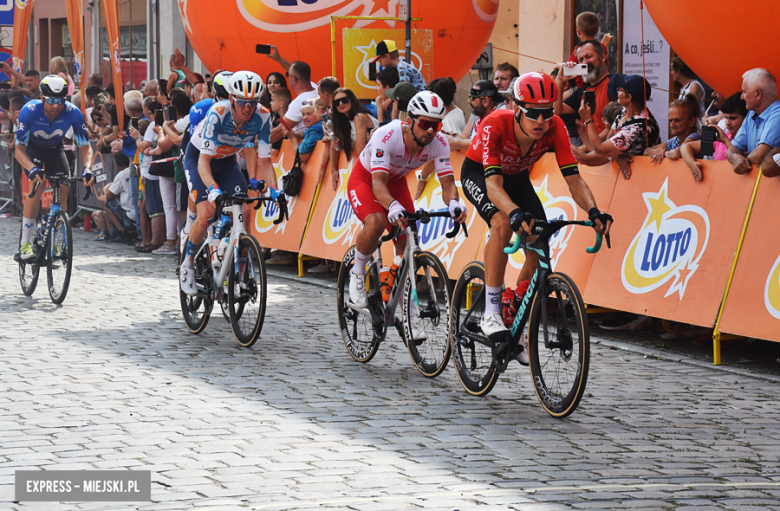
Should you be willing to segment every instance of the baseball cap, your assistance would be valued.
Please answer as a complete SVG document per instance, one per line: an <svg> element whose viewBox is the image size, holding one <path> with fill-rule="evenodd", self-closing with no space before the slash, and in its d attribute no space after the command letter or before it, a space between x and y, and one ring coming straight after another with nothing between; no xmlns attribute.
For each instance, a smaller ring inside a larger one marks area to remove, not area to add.
<svg viewBox="0 0 780 511"><path fill-rule="evenodd" d="M376 62L380 56L397 51L398 49L395 41L391 40L382 40L377 44L376 49L376 56L370 60L371 63Z"/></svg>
<svg viewBox="0 0 780 511"><path fill-rule="evenodd" d="M610 85L614 84L616 88L624 89L627 92L634 98L638 98L645 97L645 100L649 100L651 96L652 86L645 78L640 75L632 75L616 74L612 77Z"/></svg>
<svg viewBox="0 0 780 511"><path fill-rule="evenodd" d="M409 82L405 81L401 81L394 87L387 90L385 95L390 99L403 102L407 102L411 100L417 92L416 87Z"/></svg>

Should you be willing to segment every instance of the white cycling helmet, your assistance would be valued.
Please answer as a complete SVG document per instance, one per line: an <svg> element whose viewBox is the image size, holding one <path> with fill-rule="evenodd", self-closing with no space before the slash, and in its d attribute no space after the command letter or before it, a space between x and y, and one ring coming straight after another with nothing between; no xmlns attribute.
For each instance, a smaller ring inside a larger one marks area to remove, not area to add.
<svg viewBox="0 0 780 511"><path fill-rule="evenodd" d="M48 98L65 98L67 95L68 86L66 81L58 75L48 75L41 80L40 87L41 95Z"/></svg>
<svg viewBox="0 0 780 511"><path fill-rule="evenodd" d="M255 73L250 71L239 71L234 73L228 80L231 94L236 98L250 100L259 99L264 90L264 83L261 77Z"/></svg>
<svg viewBox="0 0 780 511"><path fill-rule="evenodd" d="M229 86L230 77L234 74L232 72L224 71L215 75L213 82L213 88L216 96L218 100L228 99L230 93Z"/></svg>
<svg viewBox="0 0 780 511"><path fill-rule="evenodd" d="M428 91L420 91L409 101L407 111L411 117L424 116L440 120L444 118L446 114L446 109L443 100L435 93Z"/></svg>

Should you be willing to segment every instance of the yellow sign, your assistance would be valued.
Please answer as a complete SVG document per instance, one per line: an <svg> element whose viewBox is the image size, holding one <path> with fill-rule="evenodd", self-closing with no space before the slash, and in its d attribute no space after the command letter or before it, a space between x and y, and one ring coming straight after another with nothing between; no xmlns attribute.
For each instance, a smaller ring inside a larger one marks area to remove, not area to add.
<svg viewBox="0 0 780 511"><path fill-rule="evenodd" d="M405 40L405 32L401 29L343 29L344 86L350 89L361 99L373 99L377 98L376 83L369 80L369 62L376 54L376 45L381 41L387 39L395 41L399 49L401 58L404 58L405 52L403 48ZM433 44L432 31L428 29L412 30L412 57L411 62L422 74L427 84L434 78L433 62Z"/></svg>

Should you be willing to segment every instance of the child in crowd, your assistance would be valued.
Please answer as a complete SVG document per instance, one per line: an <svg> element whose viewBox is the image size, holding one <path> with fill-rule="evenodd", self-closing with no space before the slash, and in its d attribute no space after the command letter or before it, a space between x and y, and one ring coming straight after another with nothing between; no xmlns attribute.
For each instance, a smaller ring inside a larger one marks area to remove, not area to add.
<svg viewBox="0 0 780 511"><path fill-rule="evenodd" d="M130 182L130 159L121 152L111 154L116 166L119 171L116 175L112 183L105 185L103 192L98 198L104 211L96 211L92 216L100 232L95 241L115 240L119 238L130 239L130 234L135 235L135 209L132 203L132 192Z"/></svg>
<svg viewBox="0 0 780 511"><path fill-rule="evenodd" d="M302 116L302 122L306 128L304 132L304 137L298 148L301 162L306 163L309 159L318 141L322 140L324 134L321 120L321 116L325 113L326 107L319 97L314 99L305 100L300 109Z"/></svg>
<svg viewBox="0 0 780 511"><path fill-rule="evenodd" d="M584 11L578 15L575 19L576 34L580 42L595 40L600 30L599 19L595 13L588 11ZM609 65L609 53L608 46L612 39L612 34L605 34L602 38L601 43L604 49L605 54L607 57L606 64ZM569 62L577 63L578 61L576 53L577 49L576 43L570 57ZM573 83L578 87L582 87L584 83L582 76L577 76Z"/></svg>
<svg viewBox="0 0 780 511"><path fill-rule="evenodd" d="M718 131L717 140L713 143L714 148L713 159L719 161L723 161L727 160L727 155L731 145L731 141L739 130L747 115L747 110L745 101L740 97L741 93L736 93L730 97L722 104L721 108L725 121L725 131L719 126L711 126ZM695 160L695 155L701 153L701 140L682 145L680 149L682 158L690 169L694 179L697 183L703 179L702 168L701 163Z"/></svg>
<svg viewBox="0 0 780 511"><path fill-rule="evenodd" d="M292 100L291 91L286 88L281 87L274 90L271 94L272 128L273 128L284 122L284 118L287 113L288 108ZM281 148L282 139L272 144L272 157L275 158L278 154ZM283 126L284 137L287 138L287 133L292 131L293 126ZM295 137L289 137L294 145L296 141Z"/></svg>
<svg viewBox="0 0 780 511"><path fill-rule="evenodd" d="M391 122L393 118L393 100L386 96L387 90L395 87L399 81L399 74L396 67L389 67L381 70L376 77L376 83L378 95L376 99L376 111L377 117L380 122L380 126Z"/></svg>

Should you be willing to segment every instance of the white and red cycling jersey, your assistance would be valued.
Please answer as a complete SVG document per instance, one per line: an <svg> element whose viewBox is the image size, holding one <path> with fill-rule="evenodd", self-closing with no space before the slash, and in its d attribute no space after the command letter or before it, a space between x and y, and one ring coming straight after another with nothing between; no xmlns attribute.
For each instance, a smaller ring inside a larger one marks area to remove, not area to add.
<svg viewBox="0 0 780 511"><path fill-rule="evenodd" d="M408 173L420 167L429 161L434 161L435 172L439 178L454 175L450 159L450 147L448 141L441 133L437 133L431 142L415 155L411 157L404 141L402 129L403 123L399 119L377 129L359 156L360 167L369 173L382 172L389 174L389 180L403 179Z"/></svg>

